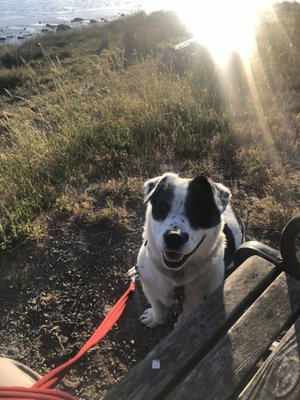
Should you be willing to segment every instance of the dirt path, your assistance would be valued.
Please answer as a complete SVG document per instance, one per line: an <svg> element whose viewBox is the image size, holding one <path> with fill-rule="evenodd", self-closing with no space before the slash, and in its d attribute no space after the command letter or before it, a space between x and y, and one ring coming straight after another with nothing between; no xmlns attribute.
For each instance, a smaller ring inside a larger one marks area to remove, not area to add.
<svg viewBox="0 0 300 400"><path fill-rule="evenodd" d="M134 265L141 241L141 225L137 218L131 224L138 229L131 232L109 231L106 227L76 222L60 215L60 219L52 218L47 237L34 244L21 246L1 259L0 304L0 356L7 356L25 363L42 374L67 360L79 350L115 302L128 287L126 271ZM167 326L150 330L139 324L138 318L146 304L143 294L138 290L119 322L97 347L89 353L67 377L61 387L83 399L89 400L98 399L139 360L172 328L171 320Z"/></svg>

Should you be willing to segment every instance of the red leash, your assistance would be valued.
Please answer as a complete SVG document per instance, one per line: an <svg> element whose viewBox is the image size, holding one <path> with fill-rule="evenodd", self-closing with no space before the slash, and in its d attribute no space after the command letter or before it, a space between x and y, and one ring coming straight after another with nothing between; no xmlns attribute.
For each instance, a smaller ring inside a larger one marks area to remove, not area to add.
<svg viewBox="0 0 300 400"><path fill-rule="evenodd" d="M79 352L73 358L51 371L34 384L32 388L10 387L0 387L0 399L21 400L25 399L32 400L76 400L76 398L64 392L52 389L58 384L77 361L83 357L89 349L97 344L107 333L120 317L125 307L130 294L135 291L135 284L132 280L127 290L113 307L109 313L98 327L94 333Z"/></svg>

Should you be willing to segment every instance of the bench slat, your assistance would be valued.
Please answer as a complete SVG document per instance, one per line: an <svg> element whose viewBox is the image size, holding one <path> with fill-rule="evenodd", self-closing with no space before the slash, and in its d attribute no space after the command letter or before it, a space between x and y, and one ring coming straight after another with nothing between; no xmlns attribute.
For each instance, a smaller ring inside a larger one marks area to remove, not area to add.
<svg viewBox="0 0 300 400"><path fill-rule="evenodd" d="M277 399L300 400L300 354L300 319L299 317L295 324L284 337L276 349L266 361L262 367L257 373L241 395L238 398L238 400L272 400Z"/></svg>
<svg viewBox="0 0 300 400"><path fill-rule="evenodd" d="M246 261L225 281L224 288L220 287L206 300L204 304L184 321L181 326L174 330L156 346L146 357L130 370L125 379L118 383L104 396L105 400L140 399L144 398L148 400L163 398L171 389L175 385L182 381L185 377L217 341L240 316L253 299L257 298L274 279L278 274L278 269L272 264L255 255ZM152 362L155 358L160 360L160 369L152 370Z"/></svg>
<svg viewBox="0 0 300 400"><path fill-rule="evenodd" d="M228 332L200 362L193 370L187 378L165 398L169 400L190 399L223 400L231 398L236 398L238 394L245 385L256 365L274 340L285 326L291 322L300 309L300 281L281 273L268 289L262 294Z"/></svg>

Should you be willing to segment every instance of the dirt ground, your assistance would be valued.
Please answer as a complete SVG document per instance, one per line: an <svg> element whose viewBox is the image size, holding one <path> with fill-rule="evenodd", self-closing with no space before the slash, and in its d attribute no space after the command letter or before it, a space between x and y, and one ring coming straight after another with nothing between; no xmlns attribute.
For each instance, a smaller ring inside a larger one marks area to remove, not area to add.
<svg viewBox="0 0 300 400"><path fill-rule="evenodd" d="M136 217L132 224L132 231L111 230L106 226L77 222L68 216L60 213L58 217L49 217L48 235L38 242L19 246L1 258L0 301L0 356L5 356L21 361L42 374L61 364L76 354L94 331L109 310L128 287L127 270L135 264L136 259L141 240L143 217ZM147 304L139 286L118 323L96 347L87 354L67 376L60 388L82 399L101 399L104 393L118 380L158 342L172 329L172 315L166 325L152 330L146 328L137 320Z"/></svg>

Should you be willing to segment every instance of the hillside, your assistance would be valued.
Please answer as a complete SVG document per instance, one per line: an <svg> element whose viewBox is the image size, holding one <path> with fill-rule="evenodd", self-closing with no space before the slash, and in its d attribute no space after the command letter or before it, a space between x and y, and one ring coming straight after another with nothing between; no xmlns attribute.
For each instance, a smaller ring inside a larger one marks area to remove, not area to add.
<svg viewBox="0 0 300 400"><path fill-rule="evenodd" d="M18 47L0 46L0 240L1 244L0 319L1 354L24 361L41 373L61 362L82 345L112 304L126 288L126 271L134 264L141 239L144 208L142 202L143 183L145 179L167 171L175 171L186 177L204 173L229 186L233 193L234 205L244 221L248 239L261 240L277 248L281 230L290 217L299 213L300 174L299 168L300 100L300 5L296 3L283 3L275 7L276 14L262 16L257 33L258 50L252 54L251 67L244 68L242 60L235 53L225 74L215 65L207 50L202 48L179 70L171 66L162 70L158 68L162 50L169 44L176 44L189 38L190 34L173 13L156 12L149 15L141 12L125 19L81 29L42 36L28 41ZM148 332L137 322L145 300L140 291L131 304L127 316L67 379L65 385L82 399L98 398L160 339L173 324Z"/></svg>

